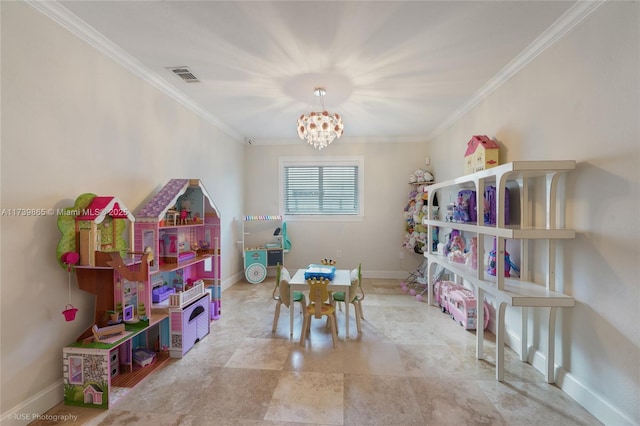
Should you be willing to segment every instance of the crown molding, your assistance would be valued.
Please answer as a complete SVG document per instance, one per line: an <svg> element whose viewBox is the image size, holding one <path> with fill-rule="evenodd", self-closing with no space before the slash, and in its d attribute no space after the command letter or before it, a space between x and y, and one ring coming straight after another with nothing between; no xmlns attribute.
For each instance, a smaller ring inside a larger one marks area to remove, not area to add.
<svg viewBox="0 0 640 426"><path fill-rule="evenodd" d="M441 134L516 74L539 55L561 38L607 0L579 0L570 8L517 56L478 90L465 104L455 111L425 139L430 140Z"/></svg>
<svg viewBox="0 0 640 426"><path fill-rule="evenodd" d="M113 60L138 77L147 82L164 93L168 96L192 111L227 135L233 138L237 143L243 143L243 138L236 131L221 121L185 95L172 86L164 79L149 69L114 43L56 1L24 0L29 5L51 19Z"/></svg>
<svg viewBox="0 0 640 426"><path fill-rule="evenodd" d="M244 143L244 138L234 130L204 109L190 98L173 87L165 80L153 72L56 1L25 0L25 2L124 67L138 77L149 83L179 103L183 105L240 143ZM441 134L516 74L530 62L552 45L606 1L607 0L579 0L516 57L486 83L463 105L455 111L425 138L418 138L422 141L432 139ZM271 140L262 140L259 144L275 143ZM407 142L414 142L419 139L408 138Z"/></svg>

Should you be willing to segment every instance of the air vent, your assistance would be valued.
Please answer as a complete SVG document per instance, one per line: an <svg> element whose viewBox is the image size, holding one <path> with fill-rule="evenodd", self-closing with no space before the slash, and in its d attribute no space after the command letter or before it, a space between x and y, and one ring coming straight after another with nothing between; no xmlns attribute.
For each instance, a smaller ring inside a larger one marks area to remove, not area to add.
<svg viewBox="0 0 640 426"><path fill-rule="evenodd" d="M184 82L189 83L195 83L199 82L199 79L186 67L177 67L173 68L169 68L169 70L182 79Z"/></svg>

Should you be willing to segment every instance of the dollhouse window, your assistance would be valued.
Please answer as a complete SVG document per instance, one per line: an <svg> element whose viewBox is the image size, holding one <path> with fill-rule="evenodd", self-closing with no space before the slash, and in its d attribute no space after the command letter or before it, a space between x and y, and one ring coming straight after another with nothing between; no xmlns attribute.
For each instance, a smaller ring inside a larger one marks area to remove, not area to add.
<svg viewBox="0 0 640 426"><path fill-rule="evenodd" d="M84 384L83 375L83 358L80 356L69 356L68 361L69 359L69 384Z"/></svg>

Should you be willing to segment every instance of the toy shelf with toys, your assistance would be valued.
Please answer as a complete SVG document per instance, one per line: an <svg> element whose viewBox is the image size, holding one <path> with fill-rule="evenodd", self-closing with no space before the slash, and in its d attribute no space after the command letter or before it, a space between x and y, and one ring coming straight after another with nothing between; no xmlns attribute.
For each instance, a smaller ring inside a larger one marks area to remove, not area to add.
<svg viewBox="0 0 640 426"><path fill-rule="evenodd" d="M430 204L428 202L428 194L429 186L435 182L432 174L422 169L419 169L409 176L409 183L412 188L408 195L408 202L404 209L405 223L405 239L403 243L404 248L418 254L423 254L425 250L425 246L429 240L426 227L423 223L423 218L426 218L426 214ZM437 242L437 229L433 229L431 243ZM437 199L433 205L432 205L436 212L438 208Z"/></svg>
<svg viewBox="0 0 640 426"><path fill-rule="evenodd" d="M453 200L445 216L438 219L428 214L423 223L431 229L437 227L441 230L441 235L449 235L448 241L426 251L424 255L429 263L429 270L438 265L455 274L457 280L473 287L477 301L478 324L483 322L485 295L489 295L495 303L496 349L496 379L502 381L504 377L505 306L521 307L522 322L521 359L527 362L528 346L527 330L528 308L549 307L549 324L545 375L547 382L554 383L555 319L558 308L575 306L574 298L557 290L556 269L559 256L557 245L559 240L575 238L575 231L563 227L564 206L557 202L565 198L557 196L560 177L575 169L575 160L565 161L518 161L496 166L457 178L429 186L429 203L438 197L442 205L445 200ZM476 350L478 359L483 359L483 330L478 328ZM518 252L521 264L519 268L510 260L506 242ZM530 249L546 254L535 263L530 261ZM429 303L432 303L433 286L432 275L428 274ZM544 271L545 283L534 282L533 277L541 275L537 271ZM520 277L511 277L510 270L519 273ZM534 241L546 242L542 248Z"/></svg>

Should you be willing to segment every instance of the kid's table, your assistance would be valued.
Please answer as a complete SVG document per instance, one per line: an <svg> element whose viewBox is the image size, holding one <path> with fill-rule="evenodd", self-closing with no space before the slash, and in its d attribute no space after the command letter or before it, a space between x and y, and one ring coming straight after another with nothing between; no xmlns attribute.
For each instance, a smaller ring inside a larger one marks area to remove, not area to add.
<svg viewBox="0 0 640 426"><path fill-rule="evenodd" d="M345 339L349 338L349 294L351 285L350 272L349 270L336 270L334 278L328 285L328 290L336 292L341 291L345 291L345 313L346 317L345 322ZM306 269L299 269L294 275L289 282L290 292L290 300L293 300L294 295L294 291L299 291L308 293L309 287L304 277ZM294 303L290 303L290 337L293 338Z"/></svg>

